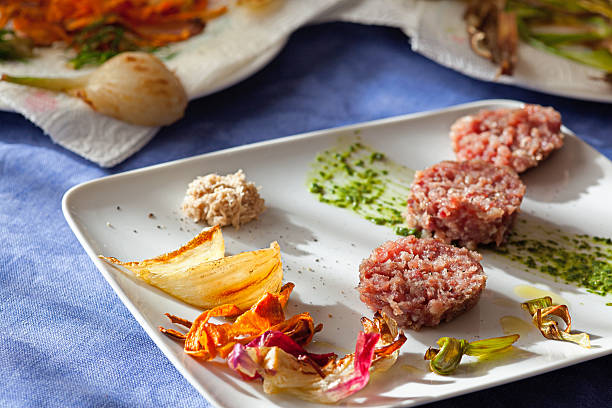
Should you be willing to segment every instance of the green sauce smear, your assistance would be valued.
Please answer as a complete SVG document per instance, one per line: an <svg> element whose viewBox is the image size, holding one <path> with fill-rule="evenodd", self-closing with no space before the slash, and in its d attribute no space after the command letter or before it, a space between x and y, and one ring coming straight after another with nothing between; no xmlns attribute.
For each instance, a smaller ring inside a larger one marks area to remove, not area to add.
<svg viewBox="0 0 612 408"><path fill-rule="evenodd" d="M612 291L612 242L611 238L605 238L583 234L566 234L559 229L545 226L519 218L506 244L499 248L492 249L494 252L521 264L530 269L562 279L565 283L572 283L586 288L588 292L604 296Z"/></svg>
<svg viewBox="0 0 612 408"><path fill-rule="evenodd" d="M405 226L403 214L406 206L406 198L410 190L410 185L414 177L414 170L408 168L398 164L387 158L384 153L379 152L357 141L352 143L344 143L319 153L311 167L307 180L309 191L317 196L320 202L351 210L373 223L393 228L396 234L404 236L418 234L418 230Z"/></svg>
<svg viewBox="0 0 612 408"><path fill-rule="evenodd" d="M420 235L420 231L406 225L402 214L406 207L406 200L415 171L392 161L382 153L356 141L339 144L318 154L311 166L307 181L310 192L318 197L320 202L351 210L371 222L392 228L397 235ZM569 283L585 287L589 292L603 296L612 292L612 239L580 234L566 234L555 226L521 213L505 245L498 248L489 248L495 253L527 267L527 271L538 271Z"/></svg>

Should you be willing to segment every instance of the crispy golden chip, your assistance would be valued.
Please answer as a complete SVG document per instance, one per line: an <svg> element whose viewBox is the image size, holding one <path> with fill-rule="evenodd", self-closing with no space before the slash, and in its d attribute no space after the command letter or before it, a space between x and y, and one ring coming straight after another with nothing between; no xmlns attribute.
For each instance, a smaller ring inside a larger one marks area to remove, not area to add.
<svg viewBox="0 0 612 408"><path fill-rule="evenodd" d="M114 265L122 266L146 282L187 303L207 309L226 304L232 304L245 311L267 292L279 292L283 275L280 248L276 242L272 243L269 248L246 252L224 258L224 243L219 226L203 232L179 249L173 252L140 262L122 262L112 257L100 257Z"/></svg>

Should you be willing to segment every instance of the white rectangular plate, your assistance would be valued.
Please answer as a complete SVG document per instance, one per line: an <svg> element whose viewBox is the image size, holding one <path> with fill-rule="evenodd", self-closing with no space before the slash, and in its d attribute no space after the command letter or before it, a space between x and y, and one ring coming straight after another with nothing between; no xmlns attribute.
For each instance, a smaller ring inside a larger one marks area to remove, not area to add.
<svg viewBox="0 0 612 408"><path fill-rule="evenodd" d="M306 311L325 326L311 347L315 352L334 351L341 355L352 351L360 328L359 317L373 314L360 300L357 291L359 262L384 241L397 238L390 229L370 223L351 212L320 203L306 188L306 174L316 153L336 144L339 138L357 137L397 162L417 170L441 161L454 158L448 136L449 127L458 117L486 108L521 106L520 101L490 100L434 111L315 132L226 150L137 170L84 183L69 190L63 200L64 215L89 256L137 320L174 365L208 400L221 407L312 406L289 396L264 394L259 382L244 382L222 363L203 363L184 354L181 345L159 333L157 326L173 327L163 315L167 312L192 320L201 312L101 262L96 255L114 256L122 260L141 260L178 248L203 228L182 217L180 205L188 183L197 176L213 172L226 174L242 168L260 188L268 208L260 219L239 229L223 229L229 254L266 247L276 239L281 245L286 280L297 284L286 311L289 316ZM409 331L399 359L390 372L374 376L369 385L344 403L365 406L412 406L502 384L608 354L612 351L612 308L604 305L611 300L541 275L525 272L521 266L487 253L483 262L488 278L487 287L477 307L451 322L417 332ZM601 222L609 217L609 203L612 198L612 163L571 134L563 148L523 177L528 189L522 208L525 217L537 217L568 231L604 236L612 235L608 225ZM472 340L503 335L500 317L513 316L527 323L530 319L518 304L526 299L514 289L525 285L560 295L570 307L575 329L590 332L593 347L586 350L574 344L545 340L535 328L526 329L513 350L502 359L476 362L467 357L453 376L442 377L429 372L422 353L440 337L449 336Z"/></svg>

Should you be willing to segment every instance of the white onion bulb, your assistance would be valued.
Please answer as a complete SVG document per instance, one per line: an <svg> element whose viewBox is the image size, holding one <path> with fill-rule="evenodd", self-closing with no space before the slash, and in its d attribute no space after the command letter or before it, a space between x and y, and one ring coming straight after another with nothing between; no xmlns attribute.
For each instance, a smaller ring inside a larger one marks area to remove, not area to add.
<svg viewBox="0 0 612 408"><path fill-rule="evenodd" d="M79 97L98 112L132 124L146 126L161 126L171 124L183 116L188 101L186 93L179 79L154 55L142 52L125 52L111 58L90 74L75 78L42 78L2 76L3 80L10 82L63 92Z"/></svg>

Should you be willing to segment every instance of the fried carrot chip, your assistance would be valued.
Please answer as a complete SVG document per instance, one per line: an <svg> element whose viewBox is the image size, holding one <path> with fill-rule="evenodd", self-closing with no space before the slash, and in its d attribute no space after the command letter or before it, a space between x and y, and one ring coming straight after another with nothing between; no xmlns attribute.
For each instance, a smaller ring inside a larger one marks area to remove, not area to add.
<svg viewBox="0 0 612 408"><path fill-rule="evenodd" d="M333 354L315 354L309 353L282 333L268 332L247 344L236 344L228 359L228 365L247 379L263 379L263 390L267 393L285 392L305 400L324 403L334 403L355 393L367 385L371 373L385 371L395 363L401 346L407 338L397 329L396 321L377 312L373 321L362 317L363 332L359 333L354 353L339 359Z"/></svg>
<svg viewBox="0 0 612 408"><path fill-rule="evenodd" d="M534 323L538 328L544 337L548 339L572 342L586 348L590 348L590 339L588 334L584 333L571 334L571 319L567 305L553 305L551 296L544 297L530 300L521 304L522 308L529 312L532 317ZM553 315L561 318L566 325L564 330L559 329L557 321L553 319Z"/></svg>
<svg viewBox="0 0 612 408"><path fill-rule="evenodd" d="M315 327L311 316L307 313L298 314L285 321L284 308L294 287L294 283L287 283L281 289L279 293L266 293L248 310L244 313L235 305L231 304L219 306L206 311L196 318L193 323L175 316L167 314L171 321L189 328L189 332L185 335L171 329L158 328L164 333L173 338L185 341L185 353L207 360L211 360L218 356L225 359L236 343L247 344L267 331L277 331L285 334L298 344L302 346L307 345L312 339L313 335L321 329L321 325ZM237 317L233 323L216 324L209 321L213 317Z"/></svg>

